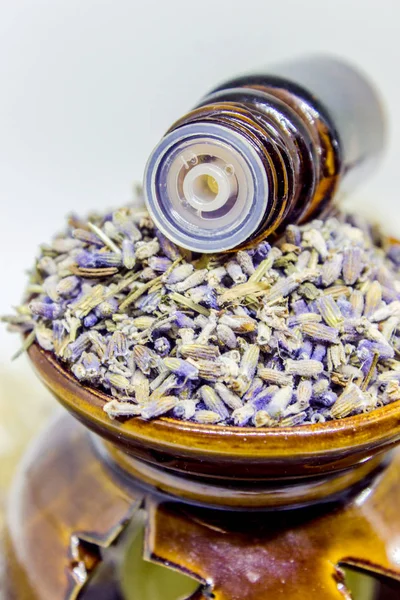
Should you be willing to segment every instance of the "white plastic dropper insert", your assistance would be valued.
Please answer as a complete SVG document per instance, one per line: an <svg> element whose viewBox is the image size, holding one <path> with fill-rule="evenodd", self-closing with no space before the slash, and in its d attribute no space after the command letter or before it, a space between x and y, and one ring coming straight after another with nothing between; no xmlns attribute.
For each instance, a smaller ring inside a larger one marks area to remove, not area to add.
<svg viewBox="0 0 400 600"><path fill-rule="evenodd" d="M247 138L227 127L211 123L191 123L174 130L163 138L150 157L146 167L144 183L145 200L150 214L156 225L168 238L183 247L199 252L212 253L231 249L247 240L257 229L268 207L268 181L265 167L255 149Z"/></svg>
<svg viewBox="0 0 400 600"><path fill-rule="evenodd" d="M197 210L201 212L212 212L217 210L225 205L234 192L233 188L232 175L229 177L227 170L218 165L202 163L192 168L186 175L183 181L183 191L186 201Z"/></svg>

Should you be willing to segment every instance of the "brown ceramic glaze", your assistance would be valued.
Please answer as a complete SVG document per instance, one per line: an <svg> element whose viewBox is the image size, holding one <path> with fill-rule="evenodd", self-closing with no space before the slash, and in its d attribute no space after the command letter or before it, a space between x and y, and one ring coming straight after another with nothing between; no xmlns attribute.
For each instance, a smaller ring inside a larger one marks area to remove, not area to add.
<svg viewBox="0 0 400 600"><path fill-rule="evenodd" d="M152 466L162 474L170 473L178 477L184 475L186 484L189 477L201 482L208 478L221 484L246 488L249 483L260 486L273 482L274 486L289 486L295 482L308 482L314 484L327 478L343 477L347 469L356 467L364 469L366 463L394 446L400 440L400 401L366 414L320 424L287 428L267 428L231 427L202 425L165 418L149 421L137 417L126 420L111 420L101 407L110 397L98 390L83 386L52 355L33 345L28 353L37 373L62 404L90 429L112 443L113 447ZM128 465L128 459L124 459L124 466ZM376 466L375 459L370 466Z"/></svg>
<svg viewBox="0 0 400 600"><path fill-rule="evenodd" d="M291 600L337 600L349 598L340 565L350 565L400 581L400 519L397 502L400 495L400 453L385 453L400 440L400 405L395 403L369 414L331 423L287 429L256 429L193 425L170 419L113 421L101 410L107 395L82 386L50 355L34 344L28 353L39 375L65 407L85 425L66 415L53 422L26 457L14 484L7 527L8 563L6 600L59 600L85 598L85 587L110 545L118 542L120 532L140 507L147 511L145 558L190 575L199 581L199 589L189 600L273 600L282 596ZM292 506L290 510L260 512L253 509ZM211 510L208 505L217 505L225 510ZM86 427L99 435L89 437ZM225 508L243 509L240 513Z"/></svg>

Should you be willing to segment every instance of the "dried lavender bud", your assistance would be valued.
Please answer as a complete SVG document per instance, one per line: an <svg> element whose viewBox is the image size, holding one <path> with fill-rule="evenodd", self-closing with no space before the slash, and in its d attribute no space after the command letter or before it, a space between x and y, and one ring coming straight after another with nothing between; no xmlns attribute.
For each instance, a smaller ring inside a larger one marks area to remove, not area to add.
<svg viewBox="0 0 400 600"><path fill-rule="evenodd" d="M334 328L338 328L343 322L344 318L337 303L335 301L332 296L323 296L316 301L317 306L320 313L326 324Z"/></svg>
<svg viewBox="0 0 400 600"><path fill-rule="evenodd" d="M166 257L167 257L172 261L179 259L181 255L177 246L172 242L165 237L160 231L156 229L155 232L160 246L162 250Z"/></svg>
<svg viewBox="0 0 400 600"><path fill-rule="evenodd" d="M134 242L138 241L142 238L142 234L136 225L134 221L134 216L130 209L121 208L123 209L115 211L112 216L112 221L114 226L117 231L126 235L130 239L134 241Z"/></svg>
<svg viewBox="0 0 400 600"><path fill-rule="evenodd" d="M346 387L333 405L331 409L331 415L337 418L341 418L349 415L354 412L358 410L362 407L363 403L363 393L357 385L350 383Z"/></svg>
<svg viewBox="0 0 400 600"><path fill-rule="evenodd" d="M218 339L222 345L227 347L233 349L237 347L237 339L235 334L232 329L228 326L221 323L217 326L216 331Z"/></svg>
<svg viewBox="0 0 400 600"><path fill-rule="evenodd" d="M236 256L238 263L240 266L242 270L247 276L251 276L254 272L255 270L252 258L248 252L243 250L239 250Z"/></svg>
<svg viewBox="0 0 400 600"><path fill-rule="evenodd" d="M68 345L66 351L65 356L73 363L77 361L81 356L84 351L88 349L91 343L90 338L86 332L80 335L76 340Z"/></svg>
<svg viewBox="0 0 400 600"><path fill-rule="evenodd" d="M313 387L310 380L305 379L299 382L296 392L297 403L302 409L306 408L309 404L313 393Z"/></svg>
<svg viewBox="0 0 400 600"><path fill-rule="evenodd" d="M291 386L287 386L278 390L273 396L266 408L267 413L274 418L278 418L282 415L289 404L292 398L293 394L293 390Z"/></svg>
<svg viewBox="0 0 400 600"><path fill-rule="evenodd" d="M233 261L229 261L226 265L226 270L229 276L230 276L234 283L239 284L244 283L247 279L246 275L243 272L241 267L237 262L232 260Z"/></svg>
<svg viewBox="0 0 400 600"><path fill-rule="evenodd" d="M135 249L133 242L129 239L124 239L122 243L122 256L123 264L127 270L133 269L136 263Z"/></svg>
<svg viewBox="0 0 400 600"><path fill-rule="evenodd" d="M87 245L92 245L100 247L103 247L104 244L102 240L94 233L85 229L76 228L72 232L72 237L83 242Z"/></svg>
<svg viewBox="0 0 400 600"><path fill-rule="evenodd" d="M285 372L291 375L296 375L304 377L315 377L322 373L324 369L322 362L315 360L294 360L288 359L285 364Z"/></svg>
<svg viewBox="0 0 400 600"><path fill-rule="evenodd" d="M363 293L359 290L353 290L350 297L350 301L352 308L352 310L354 317L358 318L359 316L360 318L363 313L364 309L364 297Z"/></svg>
<svg viewBox="0 0 400 600"><path fill-rule="evenodd" d="M131 417L136 416L141 414L141 409L136 405L129 402L122 402L115 399L108 402L104 405L103 410L107 413L110 418L125 417Z"/></svg>
<svg viewBox="0 0 400 600"><path fill-rule="evenodd" d="M29 306L30 310L33 314L41 317L46 320L51 320L58 319L62 315L63 311L62 307L60 305L53 303L40 302L36 301L32 301Z"/></svg>
<svg viewBox="0 0 400 600"><path fill-rule="evenodd" d="M177 403L173 409L173 413L174 417L187 421L187 420L191 420L194 416L196 412L196 402L190 399L188 400L182 400Z"/></svg>
<svg viewBox="0 0 400 600"><path fill-rule="evenodd" d="M338 336L338 332L335 328L327 326L317 323L305 323L301 328L303 333L309 337L316 340L331 343L337 343L339 340Z"/></svg>
<svg viewBox="0 0 400 600"><path fill-rule="evenodd" d="M121 258L120 254L115 253L111 252L90 252L85 250L76 256L76 261L79 266L85 268L115 267L121 266Z"/></svg>
<svg viewBox="0 0 400 600"><path fill-rule="evenodd" d="M126 336L120 331L115 331L112 335L107 346L107 350L106 350L108 358L115 358L126 355L128 351L128 348Z"/></svg>
<svg viewBox="0 0 400 600"><path fill-rule="evenodd" d="M82 364L85 368L86 374L89 379L97 379L100 375L100 361L97 355L91 352L82 352Z"/></svg>
<svg viewBox="0 0 400 600"><path fill-rule="evenodd" d="M336 282L339 278L341 274L343 261L343 254L336 254L326 261L322 267L322 271L321 275L323 286L327 287L331 285Z"/></svg>
<svg viewBox="0 0 400 600"><path fill-rule="evenodd" d="M234 393L222 383L215 383L215 390L226 406L228 406L231 410L235 410L239 408L243 405L242 401L239 396Z"/></svg>
<svg viewBox="0 0 400 600"><path fill-rule="evenodd" d="M36 323L34 330L35 336L38 343L44 350L51 351L54 349L54 344L53 331L42 323Z"/></svg>
<svg viewBox="0 0 400 600"><path fill-rule="evenodd" d="M169 354L171 346L170 341L165 337L161 337L156 340L154 344L154 348L157 353L158 354L163 357Z"/></svg>
<svg viewBox="0 0 400 600"><path fill-rule="evenodd" d="M163 360L164 364L167 369L176 375L185 379L197 379L199 375L199 369L194 365L185 360L170 357Z"/></svg>
<svg viewBox="0 0 400 600"><path fill-rule="evenodd" d="M382 301L382 287L378 281L374 281L369 287L365 297L365 301L364 316L369 317L378 309Z"/></svg>
<svg viewBox="0 0 400 600"><path fill-rule="evenodd" d="M304 232L303 237L303 241L304 245L315 249L318 253L323 259L326 257L328 252L326 243L321 233L318 229L311 229Z"/></svg>
<svg viewBox="0 0 400 600"><path fill-rule="evenodd" d="M313 360L322 362L324 359L327 353L327 348L325 345L321 344L316 344L314 348L311 357L312 361Z"/></svg>
<svg viewBox="0 0 400 600"><path fill-rule="evenodd" d="M65 297L70 297L80 286L80 281L78 277L74 276L68 276L61 279L57 285L56 290L58 295Z"/></svg>
<svg viewBox="0 0 400 600"><path fill-rule="evenodd" d="M194 415L193 420L198 423L203 424L215 424L221 422L222 418L219 414L213 411L209 410L197 410Z"/></svg>
<svg viewBox="0 0 400 600"><path fill-rule="evenodd" d="M343 274L343 278L346 284L352 285L356 282L359 277L364 266L362 260L362 253L360 247L351 247L349 248L345 248L343 256L343 265L342 270Z"/></svg>
<svg viewBox="0 0 400 600"><path fill-rule="evenodd" d="M142 408L141 412L141 416L145 419L150 419L158 417L167 413L176 407L178 400L175 396L166 396L165 397L150 399Z"/></svg>
<svg viewBox="0 0 400 600"><path fill-rule="evenodd" d="M250 404L247 404L233 411L232 416L234 425L239 426L245 426L255 414L255 410L254 406Z"/></svg>
<svg viewBox="0 0 400 600"><path fill-rule="evenodd" d="M177 266L166 276L165 281L169 284L176 284L185 280L192 274L194 270L194 266L190 263L185 263Z"/></svg>
<svg viewBox="0 0 400 600"><path fill-rule="evenodd" d="M155 362L154 355L150 349L143 345L138 344L133 347L132 353L133 359L136 365L144 374L149 375L150 371L154 366Z"/></svg>
<svg viewBox="0 0 400 600"><path fill-rule="evenodd" d="M210 345L206 345L197 343L191 344L183 344L180 348L180 353L183 358L192 358L196 360L201 359L212 360L218 357L220 353L218 348L214 346Z"/></svg>
<svg viewBox="0 0 400 600"><path fill-rule="evenodd" d="M105 382L110 386L118 390L128 393L131 387L130 382L125 376L108 371L105 376Z"/></svg>
<svg viewBox="0 0 400 600"><path fill-rule="evenodd" d="M205 385L200 388L199 392L201 398L205 405L207 409L212 411L220 415L221 419L227 419L229 415L226 405L224 403L211 386Z"/></svg>
<svg viewBox="0 0 400 600"><path fill-rule="evenodd" d="M259 428L260 427L272 427L277 425L277 421L272 418L268 413L267 411L263 410L258 410L254 415L252 420L255 427Z"/></svg>
<svg viewBox="0 0 400 600"><path fill-rule="evenodd" d="M118 301L114 298L109 298L96 306L94 310L95 315L100 318L106 318L111 316L117 312L118 308Z"/></svg>
<svg viewBox="0 0 400 600"><path fill-rule="evenodd" d="M176 284L175 288L177 292L184 292L203 283L206 279L207 271L206 269L202 269L194 272L185 279Z"/></svg>
<svg viewBox="0 0 400 600"><path fill-rule="evenodd" d="M253 318L245 316L232 315L232 316L225 314L219 320L219 324L226 325L232 329L236 333L247 333L255 330L257 326L257 322Z"/></svg>
<svg viewBox="0 0 400 600"><path fill-rule="evenodd" d="M281 386L293 386L293 377L287 373L271 368L263 367L258 369L258 376L263 380L269 383L275 384Z"/></svg>
<svg viewBox="0 0 400 600"><path fill-rule="evenodd" d="M163 273L167 271L171 266L172 262L169 258L165 257L152 256L148 261L149 265L154 271Z"/></svg>
<svg viewBox="0 0 400 600"><path fill-rule="evenodd" d="M159 252L160 248L159 241L155 238L148 242L138 242L135 247L136 260L142 261L153 256Z"/></svg>

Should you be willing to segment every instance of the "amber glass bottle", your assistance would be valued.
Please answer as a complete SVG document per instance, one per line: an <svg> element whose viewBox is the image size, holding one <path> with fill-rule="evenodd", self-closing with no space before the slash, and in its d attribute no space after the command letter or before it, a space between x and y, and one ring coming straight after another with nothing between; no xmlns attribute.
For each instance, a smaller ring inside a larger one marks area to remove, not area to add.
<svg viewBox="0 0 400 600"><path fill-rule="evenodd" d="M144 186L146 201L149 211L157 225L167 236L181 246L200 252L224 251L240 246L246 247L276 232L289 223L300 223L320 214L330 203L338 187L346 191L374 165L384 145L384 120L380 103L374 88L357 70L336 59L321 57L300 60L268 70L265 74L252 74L230 80L212 91L192 110L175 123L153 151L146 168Z"/></svg>

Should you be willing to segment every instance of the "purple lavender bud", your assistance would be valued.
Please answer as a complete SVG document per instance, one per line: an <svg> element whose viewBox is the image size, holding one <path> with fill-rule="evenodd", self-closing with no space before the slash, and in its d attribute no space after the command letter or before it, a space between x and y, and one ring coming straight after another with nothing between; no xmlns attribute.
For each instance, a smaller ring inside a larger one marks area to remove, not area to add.
<svg viewBox="0 0 400 600"><path fill-rule="evenodd" d="M354 314L353 308L351 302L350 302L343 297L339 297L336 301L337 304L342 314L345 318L351 318L355 315Z"/></svg>
<svg viewBox="0 0 400 600"><path fill-rule="evenodd" d="M374 352L378 352L380 360L381 359L389 359L394 358L395 352L393 347L387 343L388 344L378 342L374 342L373 344L373 348Z"/></svg>
<svg viewBox="0 0 400 600"><path fill-rule="evenodd" d="M161 299L162 295L158 290L157 292L153 292L142 296L136 301L135 306L145 313L152 314L157 309Z"/></svg>
<svg viewBox="0 0 400 600"><path fill-rule="evenodd" d="M122 243L122 255L123 263L126 268L130 270L135 266L136 260L135 254L134 243L129 239L125 238Z"/></svg>
<svg viewBox="0 0 400 600"><path fill-rule="evenodd" d="M123 332L119 331L115 331L110 338L107 347L107 356L110 358L114 358L124 356L128 353L128 348L126 336Z"/></svg>
<svg viewBox="0 0 400 600"><path fill-rule="evenodd" d="M177 246L167 238L156 228L155 234L159 242L160 246L164 253L170 260L174 261L178 259L181 255Z"/></svg>
<svg viewBox="0 0 400 600"><path fill-rule="evenodd" d="M57 293L61 296L66 297L71 297L76 294L78 289L80 286L80 279L75 276L70 276L62 278L58 284L56 288Z"/></svg>
<svg viewBox="0 0 400 600"><path fill-rule="evenodd" d="M67 356L71 363L76 363L84 351L88 349L91 343L90 339L86 332L80 335L76 340L68 345L67 350Z"/></svg>
<svg viewBox="0 0 400 600"><path fill-rule="evenodd" d="M199 371L198 368L185 360L173 357L169 357L164 359L164 363L167 368L173 373L178 376L182 377L185 379L197 379L199 375Z"/></svg>
<svg viewBox="0 0 400 600"><path fill-rule="evenodd" d="M154 348L157 353L158 354L163 357L169 354L171 347L169 340L165 337L159 337L154 343Z"/></svg>
<svg viewBox="0 0 400 600"><path fill-rule="evenodd" d="M271 249L271 247L269 243L265 241L262 241L253 251L253 260L254 264L258 264L259 263L266 258Z"/></svg>
<svg viewBox="0 0 400 600"><path fill-rule="evenodd" d="M270 401L277 390L277 386L269 386L263 390L252 400L252 404L256 410L264 410L267 405Z"/></svg>
<svg viewBox="0 0 400 600"><path fill-rule="evenodd" d="M357 247L351 247L345 248L343 255L343 262L342 271L344 280L347 285L352 285L356 282L360 275L363 269L364 265L362 261L362 252L361 248Z"/></svg>
<svg viewBox="0 0 400 600"><path fill-rule="evenodd" d="M95 314L98 318L104 318L108 317L112 315L118 311L118 301L114 298L110 298L100 303L94 310Z"/></svg>
<svg viewBox="0 0 400 600"><path fill-rule="evenodd" d="M276 339L277 344L277 348L279 348L283 349L286 353L291 353L292 349L291 345L288 339L284 333L285 332L277 331L271 336Z"/></svg>
<svg viewBox="0 0 400 600"><path fill-rule="evenodd" d="M301 233L299 227L295 225L289 225L287 228L286 232L286 236L288 240L291 243L297 246L300 246L301 242Z"/></svg>
<svg viewBox="0 0 400 600"><path fill-rule="evenodd" d="M313 345L311 341L307 340L305 341L304 341L298 353L296 358L299 360L306 360L310 359L313 352Z"/></svg>
<svg viewBox="0 0 400 600"><path fill-rule="evenodd" d="M327 326L321 323L306 323L302 325L302 330L305 335L310 338L322 342L334 343L338 343L339 339L339 331L335 328Z"/></svg>
<svg viewBox="0 0 400 600"><path fill-rule="evenodd" d="M358 345L356 353L359 360L361 364L361 369L366 376L372 364L373 358L373 343L370 341L365 339L360 341Z"/></svg>
<svg viewBox="0 0 400 600"><path fill-rule="evenodd" d="M306 302L302 299L300 299L293 303L292 307L294 312L296 316L299 315L310 312Z"/></svg>
<svg viewBox="0 0 400 600"><path fill-rule="evenodd" d="M170 267L172 263L170 259L166 257L163 257L153 256L149 258L148 263L149 265L154 271L159 272L164 272Z"/></svg>
<svg viewBox="0 0 400 600"><path fill-rule="evenodd" d="M260 378L255 378L246 393L244 395L242 399L245 404L248 401L252 400L262 391L264 387L264 383L263 382Z"/></svg>
<svg viewBox="0 0 400 600"><path fill-rule="evenodd" d="M76 260L78 265L83 268L93 268L110 267L121 266L121 255L117 254L113 252L91 252L84 250L77 255Z"/></svg>
<svg viewBox="0 0 400 600"><path fill-rule="evenodd" d="M322 394L314 398L311 402L312 404L329 408L333 406L337 399L337 394L331 391L327 391Z"/></svg>
<svg viewBox="0 0 400 600"><path fill-rule="evenodd" d="M65 325L63 320L54 320L52 325L53 335L53 339L55 343L56 344L60 344L63 340L66 330Z"/></svg>
<svg viewBox="0 0 400 600"><path fill-rule="evenodd" d="M317 344L314 348L311 358L318 361L322 362L324 359L326 355L327 350L325 345L321 344Z"/></svg>
<svg viewBox="0 0 400 600"><path fill-rule="evenodd" d="M196 326L194 320L192 319L184 313L180 311L174 311L173 315L175 319L175 323L179 328L183 328L196 329Z"/></svg>
<svg viewBox="0 0 400 600"><path fill-rule="evenodd" d="M278 355L274 356L268 360L265 366L268 368L276 369L279 371L284 371L284 368L283 363L281 359ZM311 347L312 349L312 345L310 343Z"/></svg>
<svg viewBox="0 0 400 600"><path fill-rule="evenodd" d="M203 304L208 307L218 309L218 306L216 298L216 294L214 289L207 285L201 285L191 289L189 293L190 295L190 299L199 304Z"/></svg>
<svg viewBox="0 0 400 600"><path fill-rule="evenodd" d="M388 359L394 357L394 350L392 346L381 342L377 342L363 339L359 342L357 349L357 355L360 361L367 361L370 359L372 363L373 354L376 352L378 353L380 359Z"/></svg>
<svg viewBox="0 0 400 600"><path fill-rule="evenodd" d="M95 313L91 312L84 318L83 323L86 328L90 328L96 325L99 319L98 318Z"/></svg>
<svg viewBox="0 0 400 600"><path fill-rule="evenodd" d="M91 352L87 353L88 352L83 352L82 357L82 365L85 367L87 376L91 379L98 377L100 374L100 361L97 355Z"/></svg>
<svg viewBox="0 0 400 600"><path fill-rule="evenodd" d="M63 313L63 308L58 304L51 302L47 303L47 302L32 301L29 305L29 307L33 315L36 315L44 318L50 320L58 319Z"/></svg>

